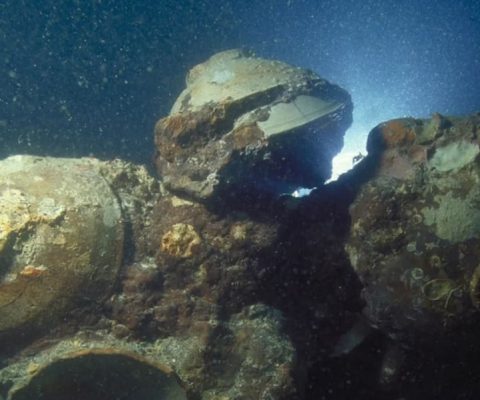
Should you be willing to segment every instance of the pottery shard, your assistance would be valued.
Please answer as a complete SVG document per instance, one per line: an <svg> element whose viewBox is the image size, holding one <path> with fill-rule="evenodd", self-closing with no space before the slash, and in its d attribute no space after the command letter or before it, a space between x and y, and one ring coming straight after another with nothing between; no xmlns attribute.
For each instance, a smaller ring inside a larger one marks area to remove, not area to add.
<svg viewBox="0 0 480 400"><path fill-rule="evenodd" d="M262 59L245 52L231 50L216 54L191 70L187 78L187 86L175 103L169 116L158 121L155 131L155 139L157 151L156 163L158 171L168 189L203 201L215 198L237 198L246 193L274 195L292 191L299 187L311 187L321 184L330 176L332 159L342 146L344 132L351 123L352 102L347 92L321 78L313 72L291 66L281 62Z"/></svg>
<svg viewBox="0 0 480 400"><path fill-rule="evenodd" d="M98 163L87 159L61 159L26 156L14 156L0 161L0 336L21 329L29 332L50 327L80 300L102 298L113 284L121 261L124 236L121 209L118 198L98 170Z"/></svg>

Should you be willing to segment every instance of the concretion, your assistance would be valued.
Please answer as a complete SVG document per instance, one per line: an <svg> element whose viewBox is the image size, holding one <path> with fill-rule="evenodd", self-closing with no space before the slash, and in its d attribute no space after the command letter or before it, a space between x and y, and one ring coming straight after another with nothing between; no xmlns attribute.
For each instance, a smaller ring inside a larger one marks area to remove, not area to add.
<svg viewBox="0 0 480 400"><path fill-rule="evenodd" d="M252 200L291 192L299 187L312 187L320 185L331 175L331 159L341 149L344 133L351 121L352 102L347 92L321 78L312 72L291 66L281 62L262 59L244 51L231 50L216 54L205 62L193 68L187 76L187 86L175 103L169 116L158 121L155 131L155 141L157 149L157 169L167 189L203 202L220 201L239 204L246 198Z"/></svg>
<svg viewBox="0 0 480 400"><path fill-rule="evenodd" d="M480 187L479 142L477 133L480 128L480 117L476 115L464 118L446 118L436 113L430 120L407 119L390 121L380 125L370 133L368 158L377 158L379 162L373 177L363 186L351 208L352 223L349 243L346 247L353 265L364 285L364 296L367 303L366 312L372 323L394 337L406 341L439 339L458 327L471 324L478 319L480 239Z"/></svg>

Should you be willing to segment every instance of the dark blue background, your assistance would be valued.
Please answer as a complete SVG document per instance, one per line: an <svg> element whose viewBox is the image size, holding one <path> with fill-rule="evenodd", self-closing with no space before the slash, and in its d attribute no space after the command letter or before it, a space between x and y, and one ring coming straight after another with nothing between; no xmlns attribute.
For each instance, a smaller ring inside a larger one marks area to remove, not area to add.
<svg viewBox="0 0 480 400"><path fill-rule="evenodd" d="M117 156L139 162L149 163L153 152L152 133L155 121L166 113L183 87L185 74L189 68L217 51L234 47L249 47L261 56L279 59L314 70L324 77L345 87L351 94L355 103L354 124L347 136L347 148L363 148L366 132L382 120L406 115L426 116L435 111L447 114L465 114L480 110L480 1L370 0L308 0L247 0L201 1L195 0L129 1L124 0L70 1L46 0L41 2L8 0L0 3L0 156L21 152L60 155L95 155L105 159Z"/></svg>

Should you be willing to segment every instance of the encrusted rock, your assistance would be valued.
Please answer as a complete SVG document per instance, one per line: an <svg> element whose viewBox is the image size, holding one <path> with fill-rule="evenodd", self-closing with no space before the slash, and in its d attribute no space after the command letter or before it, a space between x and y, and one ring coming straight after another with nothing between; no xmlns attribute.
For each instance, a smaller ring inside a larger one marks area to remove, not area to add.
<svg viewBox="0 0 480 400"><path fill-rule="evenodd" d="M238 50L230 50L215 55L205 62L193 68L187 78L187 87L176 101L169 116L160 120L156 125L155 140L158 152L156 162L158 171L168 189L202 201L224 199L238 202L246 198L256 198L290 192L299 187L312 187L322 184L331 174L331 159L342 147L344 131L350 126L352 106L350 97L346 91L322 79L314 73L279 62L262 59Z"/></svg>
<svg viewBox="0 0 480 400"><path fill-rule="evenodd" d="M201 204L183 200L175 196L165 194L154 207L151 223L144 233L149 239L148 253L151 257L127 266L122 281L123 293L113 298L111 304L114 319L141 335L156 336L175 335L196 332L210 318L217 319L219 314L235 312L258 299L259 279L269 265L268 259L273 245L278 236L278 224L273 221L256 222L242 214L232 214L221 218Z"/></svg>
<svg viewBox="0 0 480 400"><path fill-rule="evenodd" d="M352 223L351 234L347 249L352 263L364 284L364 293L367 304L366 311L371 321L392 336L406 340L428 339L435 335L438 339L455 327L478 321L480 254L480 143L477 135L480 128L480 115L460 119L444 117L436 113L430 120L403 119L390 121L380 125L371 132L369 139L369 158L377 158L379 163L374 176L361 190L351 209Z"/></svg>
<svg viewBox="0 0 480 400"><path fill-rule="evenodd" d="M288 336L284 332L284 317L276 310L261 304L256 304L244 308L241 312L234 314L226 321L212 319L204 322L205 327L202 332L174 336L156 340L150 350L162 363L172 366L192 393L200 393L203 400L246 398L250 399L284 399L293 394L296 388L294 381L296 361L295 357L296 353Z"/></svg>
<svg viewBox="0 0 480 400"><path fill-rule="evenodd" d="M245 308L241 313L234 314L223 330L218 330L214 340L218 348L211 353L212 357L206 364L214 379L212 387L204 390L202 399L207 400L244 398L259 399L277 399L292 398L296 389L294 382L296 362L295 358L296 352L289 338L283 333L284 327L284 319L278 311L264 305L257 304Z"/></svg>

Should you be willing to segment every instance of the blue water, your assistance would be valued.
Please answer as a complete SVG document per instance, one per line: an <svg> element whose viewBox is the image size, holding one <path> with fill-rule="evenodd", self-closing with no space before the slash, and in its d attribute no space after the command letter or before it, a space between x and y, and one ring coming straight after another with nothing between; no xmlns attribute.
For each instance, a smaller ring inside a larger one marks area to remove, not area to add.
<svg viewBox="0 0 480 400"><path fill-rule="evenodd" d="M152 132L155 121L167 112L184 85L184 77L189 68L218 51L234 47L247 47L268 58L276 58L314 70L324 77L345 87L351 94L355 103L354 122L346 137L346 149L362 150L367 132L380 121L399 116L427 116L435 111L447 114L465 114L480 110L480 1L424 0L330 0L200 1L196 0L128 1L124 0L68 1L46 0L42 2L7 0L0 3L0 156L21 152L61 155L95 155L102 158L117 156L138 162L149 163L153 151Z"/></svg>

